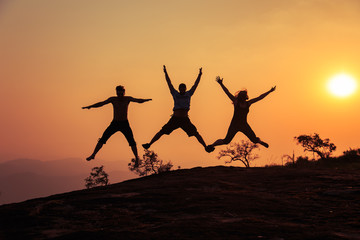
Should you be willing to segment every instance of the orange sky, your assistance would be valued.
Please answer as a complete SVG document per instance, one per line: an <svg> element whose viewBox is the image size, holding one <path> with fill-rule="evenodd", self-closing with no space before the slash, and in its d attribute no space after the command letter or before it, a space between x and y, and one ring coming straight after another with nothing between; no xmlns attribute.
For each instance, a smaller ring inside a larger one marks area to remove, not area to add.
<svg viewBox="0 0 360 240"><path fill-rule="evenodd" d="M330 139L338 148L334 155L339 155L349 147L359 148L360 96L359 91L347 98L340 99L330 95L326 89L326 81L336 73L345 72L360 80L360 2L356 0L328 0L290 1L282 0L232 1L228 0L170 1L106 1L84 0L66 1L60 0L46 1L6 0L0 2L0 106L1 110L0 161L10 160L16 158L32 158L47 160L75 157L85 158L92 152L97 140L112 119L112 106L108 105L98 109L82 110L81 107L101 101L115 94L115 87L120 84L124 85L128 95L143 98L153 98L152 102L141 104L131 103L129 109L129 120L141 153L141 144L149 141L152 137L168 120L172 112L173 102L165 81L161 65L165 64L175 87L182 81L190 87L196 79L199 67L203 67L203 75L199 87L192 98L190 117L207 144L225 136L233 111L231 103L215 81L216 75L221 75L232 93L244 87L248 89L250 98L255 97L276 85L278 90L251 107L248 120L257 135L270 144L270 149L260 148L260 158L252 165L281 164L281 155L294 152L298 155L303 154L292 138L301 134L319 133L321 137ZM216 160L218 150L208 155L194 137L189 139L183 131L177 130L169 136L165 136L151 147L163 160L171 160L175 165L183 168L224 164L224 160ZM124 137L120 132L111 138L96 157L101 165L101 159L116 160L126 168L132 154ZM233 141L247 139L239 132Z"/></svg>

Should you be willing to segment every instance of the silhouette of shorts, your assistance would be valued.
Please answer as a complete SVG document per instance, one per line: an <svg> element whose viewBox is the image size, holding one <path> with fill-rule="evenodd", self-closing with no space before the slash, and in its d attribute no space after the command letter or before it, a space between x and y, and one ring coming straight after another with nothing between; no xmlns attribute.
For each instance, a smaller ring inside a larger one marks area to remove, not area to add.
<svg viewBox="0 0 360 240"><path fill-rule="evenodd" d="M233 119L230 125L226 136L224 140L226 141L224 142L230 142L233 138L237 132L241 132L245 135L254 143L260 142L259 141L260 139L258 138L250 126L247 122L240 122L235 119Z"/></svg>
<svg viewBox="0 0 360 240"><path fill-rule="evenodd" d="M189 118L190 117L178 117L172 116L168 122L168 123L165 124L160 131L161 133L169 135L172 131L178 128L180 128L184 130L187 134L189 137L193 136L197 134L197 129L191 122Z"/></svg>
<svg viewBox="0 0 360 240"><path fill-rule="evenodd" d="M130 146L134 146L137 144L136 143L134 139L132 131L129 124L128 120L125 120L121 121L112 121L105 131L104 132L102 136L99 140L100 143L106 144L107 140L115 133L118 131L120 131L123 133L127 140Z"/></svg>

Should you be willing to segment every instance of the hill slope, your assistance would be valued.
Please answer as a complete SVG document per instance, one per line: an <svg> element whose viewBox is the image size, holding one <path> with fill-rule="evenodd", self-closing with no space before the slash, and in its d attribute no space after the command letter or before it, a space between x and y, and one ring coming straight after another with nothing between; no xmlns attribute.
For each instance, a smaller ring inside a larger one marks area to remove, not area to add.
<svg viewBox="0 0 360 240"><path fill-rule="evenodd" d="M118 162L104 161L103 160L88 162L83 159L70 158L51 161L44 161L28 159L18 159L0 163L0 204L4 204L24 201L33 198L43 197L59 193L83 189L85 184L84 179L89 176L92 167L97 166L104 165L107 173L109 174L110 182L117 182L138 177L130 171L122 171L123 164Z"/></svg>
<svg viewBox="0 0 360 240"><path fill-rule="evenodd" d="M360 218L360 172L353 170L337 170L273 168L256 168L248 169L228 167L210 167L176 171L127 181L109 186L66 193L19 203L0 206L0 239L177 239L360 239Z"/></svg>

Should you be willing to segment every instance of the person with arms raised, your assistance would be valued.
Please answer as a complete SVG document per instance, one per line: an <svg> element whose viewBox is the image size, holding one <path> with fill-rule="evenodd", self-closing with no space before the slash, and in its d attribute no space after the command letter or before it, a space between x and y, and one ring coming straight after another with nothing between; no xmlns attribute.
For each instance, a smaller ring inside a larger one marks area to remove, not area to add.
<svg viewBox="0 0 360 240"><path fill-rule="evenodd" d="M258 138L254 132L251 128L247 121L247 114L248 116L250 106L266 97L271 92L275 91L276 86L273 87L268 91L255 98L248 100L248 95L247 90L243 90L236 93L235 96L230 93L223 83L223 79L218 76L216 80L220 85L225 93L231 100L234 106L234 112L233 117L228 130L227 134L224 139L220 139L216 140L213 144L207 146L206 149L209 151L213 151L215 146L229 144L236 134L239 131L246 135L253 143L258 143L262 145L267 148L270 146L259 138Z"/></svg>
<svg viewBox="0 0 360 240"><path fill-rule="evenodd" d="M199 69L199 73L195 82L191 89L187 91L186 85L182 82L179 86L179 92L174 88L167 72L166 66L164 64L163 69L165 74L165 78L170 91L172 95L174 101L173 114L169 121L165 124L159 132L152 138L150 142L142 145L145 149L149 149L151 145L161 138L164 134L169 135L173 131L178 128L182 129L186 132L189 137L195 136L199 143L205 148L207 147L202 137L197 130L195 126L190 120L188 114L190 107L190 102L191 98L195 91L200 81L202 74L202 68Z"/></svg>

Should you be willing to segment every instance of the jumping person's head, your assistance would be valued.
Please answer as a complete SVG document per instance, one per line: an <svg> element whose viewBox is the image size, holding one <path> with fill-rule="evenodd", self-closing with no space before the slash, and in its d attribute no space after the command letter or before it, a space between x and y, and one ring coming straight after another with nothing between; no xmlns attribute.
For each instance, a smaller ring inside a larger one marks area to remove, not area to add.
<svg viewBox="0 0 360 240"><path fill-rule="evenodd" d="M185 94L186 90L186 85L183 83L182 82L179 86L179 91L181 95Z"/></svg>
<svg viewBox="0 0 360 240"><path fill-rule="evenodd" d="M235 98L239 101L245 101L249 99L248 94L246 89L244 90L239 91L235 94Z"/></svg>
<svg viewBox="0 0 360 240"><path fill-rule="evenodd" d="M117 96L121 97L125 95L125 90L124 86L120 85L116 87Z"/></svg>

